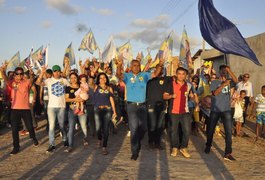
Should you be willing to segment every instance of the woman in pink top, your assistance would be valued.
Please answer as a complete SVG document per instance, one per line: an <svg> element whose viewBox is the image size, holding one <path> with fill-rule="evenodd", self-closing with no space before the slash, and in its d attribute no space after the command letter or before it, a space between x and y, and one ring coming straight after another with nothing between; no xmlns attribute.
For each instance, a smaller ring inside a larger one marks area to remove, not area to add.
<svg viewBox="0 0 265 180"><path fill-rule="evenodd" d="M12 103L11 108L11 118L10 116L11 122L12 131L13 143L13 149L10 155L13 155L18 153L20 148L19 143L19 127L21 119L22 118L23 118L26 126L29 131L30 137L32 140L34 145L37 146L38 142L35 136L34 128L33 127L32 120L29 103L29 92L32 85L33 80L32 76L30 80L23 79L24 72L22 67L17 67L15 70L15 75L13 80L8 80L5 72L6 68L6 64L4 64L0 69L0 71L5 82L11 89L11 99Z"/></svg>

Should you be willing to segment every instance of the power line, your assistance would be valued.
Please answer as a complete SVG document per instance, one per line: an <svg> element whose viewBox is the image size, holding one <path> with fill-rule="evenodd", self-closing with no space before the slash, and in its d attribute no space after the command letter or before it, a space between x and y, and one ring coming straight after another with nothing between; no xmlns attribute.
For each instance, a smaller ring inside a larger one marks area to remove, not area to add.
<svg viewBox="0 0 265 180"><path fill-rule="evenodd" d="M176 2L172 5L171 12L183 1L181 0L177 0L179 1L174 1Z"/></svg>
<svg viewBox="0 0 265 180"><path fill-rule="evenodd" d="M170 27L174 24L186 14L192 7L192 6L196 3L194 2L198 0L194 0L190 5L189 3L189 6L178 16L171 22Z"/></svg>
<svg viewBox="0 0 265 180"><path fill-rule="evenodd" d="M182 0L172 0L168 2L168 3L165 7L161 12L160 14L166 13L170 14L170 12L172 12Z"/></svg>
<svg viewBox="0 0 265 180"><path fill-rule="evenodd" d="M163 7L160 13L161 14L162 14L167 11L167 10L172 4L173 2L174 4L174 0L169 0L167 4Z"/></svg>

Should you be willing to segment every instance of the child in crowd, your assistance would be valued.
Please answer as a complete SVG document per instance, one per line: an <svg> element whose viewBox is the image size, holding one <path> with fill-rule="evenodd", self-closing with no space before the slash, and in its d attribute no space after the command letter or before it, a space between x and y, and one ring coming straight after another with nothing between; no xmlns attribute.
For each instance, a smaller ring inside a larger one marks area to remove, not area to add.
<svg viewBox="0 0 265 180"><path fill-rule="evenodd" d="M263 125L263 131L265 128L265 85L263 85L261 89L261 94L258 94L255 99L254 101L254 105L252 110L252 114L253 114L253 110L257 109L256 110L256 135L255 140L256 142L261 135L262 135L261 128Z"/></svg>
<svg viewBox="0 0 265 180"><path fill-rule="evenodd" d="M245 90L241 90L239 95L236 95L235 100L235 111L233 117L235 119L236 125L236 131L235 135L237 136L241 136L240 131L241 133L241 128L242 124L244 121L243 117L243 113L245 108L245 100L246 92Z"/></svg>
<svg viewBox="0 0 265 180"><path fill-rule="evenodd" d="M75 96L78 98L80 98L84 100L85 102L88 98L88 93L89 87L87 81L87 76L83 74L79 76L80 80L80 88L75 92ZM84 114L84 102L76 102L76 108L74 112L75 114L82 115Z"/></svg>

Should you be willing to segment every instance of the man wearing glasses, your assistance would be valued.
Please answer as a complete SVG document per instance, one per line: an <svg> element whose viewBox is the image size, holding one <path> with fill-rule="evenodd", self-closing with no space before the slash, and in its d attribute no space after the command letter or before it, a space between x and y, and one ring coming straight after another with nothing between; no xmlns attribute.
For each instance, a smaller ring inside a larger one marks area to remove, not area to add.
<svg viewBox="0 0 265 180"><path fill-rule="evenodd" d="M245 73L243 76L243 77L242 81L237 84L237 91L240 93L241 90L245 90L246 92L245 103L245 107L246 109L243 114L244 121L243 125L245 122L245 121L247 114L247 109L253 99L253 88L252 84L249 80L250 76L248 73Z"/></svg>
<svg viewBox="0 0 265 180"><path fill-rule="evenodd" d="M10 114L12 132L13 142L13 149L10 155L13 155L18 153L20 149L19 140L19 127L21 119L22 117L24 121L27 129L28 129L31 140L32 139L34 146L36 146L39 144L37 138L36 140L35 132L33 127L32 120L29 103L29 94L33 81L32 73L30 73L30 79L23 79L24 73L23 68L19 67L16 68L14 78L11 80L8 79L5 72L6 70L7 65L5 63L0 69L0 71L4 80L6 84L11 90L11 116Z"/></svg>

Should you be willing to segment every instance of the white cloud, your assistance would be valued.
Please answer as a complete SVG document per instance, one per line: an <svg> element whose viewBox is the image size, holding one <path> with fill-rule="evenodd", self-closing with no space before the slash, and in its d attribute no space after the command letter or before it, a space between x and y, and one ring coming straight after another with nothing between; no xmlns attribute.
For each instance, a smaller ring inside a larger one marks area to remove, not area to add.
<svg viewBox="0 0 265 180"><path fill-rule="evenodd" d="M129 32L127 31L123 31L113 36L116 38L122 40L126 40L130 39L142 43L151 49L158 49L160 46L163 40L168 36L169 32L169 25L170 19L168 15L162 15L158 16L153 19L136 19L131 22L130 25L133 28L138 28L136 29L138 30Z"/></svg>
<svg viewBox="0 0 265 180"><path fill-rule="evenodd" d="M51 22L53 21L45 20L43 21L42 21L40 25L42 26L40 27L47 29L51 27L52 27L53 23Z"/></svg>
<svg viewBox="0 0 265 180"><path fill-rule="evenodd" d="M52 8L57 10L61 13L67 15L77 14L80 10L80 8L76 6L74 6L70 4L69 5L69 0L45 0L46 3L49 8Z"/></svg>
<svg viewBox="0 0 265 180"><path fill-rule="evenodd" d="M165 29L169 28L170 17L168 15L163 14L159 16L158 16L153 19L149 20L151 19L135 19L131 24L131 26L141 28L154 28Z"/></svg>
<svg viewBox="0 0 265 180"><path fill-rule="evenodd" d="M27 11L27 7L21 6L16 6L12 8L12 11L18 14L21 14L26 12Z"/></svg>
<svg viewBox="0 0 265 180"><path fill-rule="evenodd" d="M109 16L114 14L115 13L111 10L106 8L102 9L97 9L93 7L91 9L92 12L105 16Z"/></svg>
<svg viewBox="0 0 265 180"><path fill-rule="evenodd" d="M142 30L133 32L129 32L125 31L119 33L115 35L114 36L114 37L123 41L125 41L129 39L134 40L138 42L140 42L144 44L151 49L158 49L160 46L162 41L168 36L168 32L166 31L159 31L155 29L144 29Z"/></svg>
<svg viewBox="0 0 265 180"><path fill-rule="evenodd" d="M118 33L114 35L115 38L123 41L127 41L128 39L137 41L138 42L143 44L153 50L155 50L159 49L161 44L163 41L169 34L171 30L170 27L170 17L167 15L161 15L151 19L137 19L133 20L130 24L132 31L123 31ZM174 32L172 35L173 41L173 45L174 51L179 51L181 37L177 34L182 34L180 33ZM191 50L199 45L201 40L198 39L193 37L189 37Z"/></svg>
<svg viewBox="0 0 265 180"><path fill-rule="evenodd" d="M0 8L4 7L5 3L5 0L0 0Z"/></svg>

